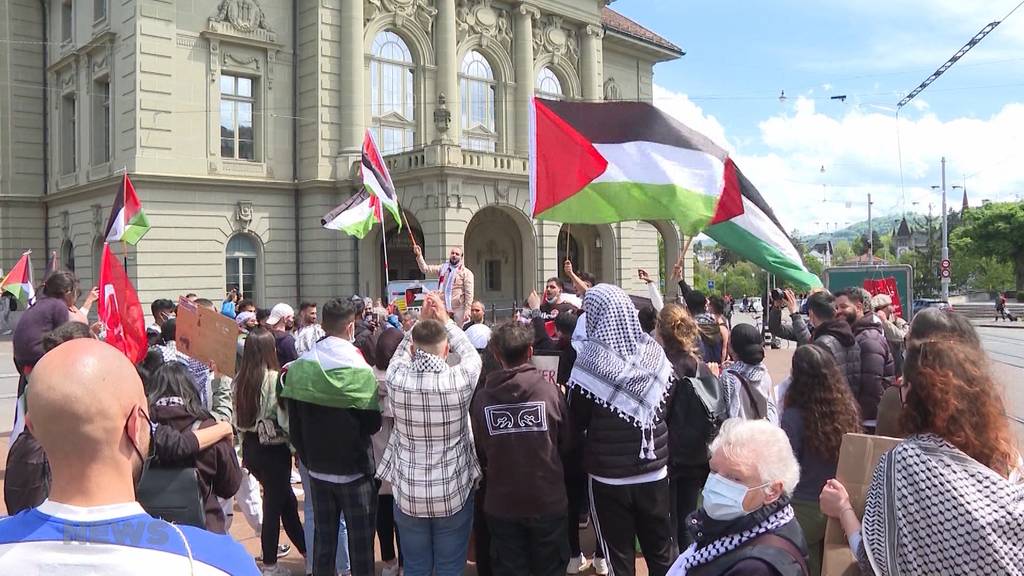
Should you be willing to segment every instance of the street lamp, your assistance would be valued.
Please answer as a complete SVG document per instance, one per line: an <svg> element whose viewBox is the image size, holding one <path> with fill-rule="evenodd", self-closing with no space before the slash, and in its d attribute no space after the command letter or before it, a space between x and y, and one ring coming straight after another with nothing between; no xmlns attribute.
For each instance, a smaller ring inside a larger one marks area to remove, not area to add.
<svg viewBox="0 0 1024 576"><path fill-rule="evenodd" d="M945 175L946 167L946 160L943 156L941 162L941 181L942 201L941 205L942 213L941 228L942 234L941 257L943 262L947 261L949 257L948 244L947 212L946 197L946 179ZM948 301L949 293L949 277L944 274L941 278L941 292L943 300ZM940 186L932 186L932 189L936 190L940 189Z"/></svg>

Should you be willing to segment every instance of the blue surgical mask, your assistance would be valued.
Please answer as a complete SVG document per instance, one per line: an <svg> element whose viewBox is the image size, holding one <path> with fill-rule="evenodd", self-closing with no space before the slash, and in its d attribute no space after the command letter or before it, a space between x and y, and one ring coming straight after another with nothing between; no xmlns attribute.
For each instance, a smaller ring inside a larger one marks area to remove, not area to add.
<svg viewBox="0 0 1024 576"><path fill-rule="evenodd" d="M751 488L743 484L724 477L716 473L710 473L703 489L703 508L709 517L716 520L725 521L737 519L749 513L743 508L743 502L748 491L767 487L769 483Z"/></svg>

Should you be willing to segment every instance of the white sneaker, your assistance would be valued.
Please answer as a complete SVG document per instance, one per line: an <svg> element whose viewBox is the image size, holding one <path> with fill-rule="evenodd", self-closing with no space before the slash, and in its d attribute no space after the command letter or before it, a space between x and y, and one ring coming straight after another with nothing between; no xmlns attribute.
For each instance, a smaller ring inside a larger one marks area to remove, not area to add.
<svg viewBox="0 0 1024 576"><path fill-rule="evenodd" d="M382 571L381 576L399 576L401 568L398 562L395 560L393 564L385 564L385 565Z"/></svg>
<svg viewBox="0 0 1024 576"><path fill-rule="evenodd" d="M271 566L263 568L261 574L264 576L291 576L291 571L285 567L278 563Z"/></svg>
<svg viewBox="0 0 1024 576"><path fill-rule="evenodd" d="M595 569L596 574L600 576L607 576L609 573L609 569L606 560L603 558L595 558L593 561L593 565Z"/></svg>
<svg viewBox="0 0 1024 576"><path fill-rule="evenodd" d="M572 557L565 572L570 575L576 575L586 570L590 567L591 563L587 557L581 553L578 557Z"/></svg>

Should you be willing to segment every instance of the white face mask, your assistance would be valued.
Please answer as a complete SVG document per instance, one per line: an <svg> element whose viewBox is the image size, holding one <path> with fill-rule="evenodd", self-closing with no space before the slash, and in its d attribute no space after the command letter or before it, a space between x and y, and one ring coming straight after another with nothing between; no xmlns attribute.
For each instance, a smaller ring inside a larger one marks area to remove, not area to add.
<svg viewBox="0 0 1024 576"><path fill-rule="evenodd" d="M750 488L745 485L726 478L716 473L710 473L703 490L703 507L708 516L716 520L726 521L740 518L748 513L743 506L743 502L748 491L763 488L771 483L766 483L760 486Z"/></svg>

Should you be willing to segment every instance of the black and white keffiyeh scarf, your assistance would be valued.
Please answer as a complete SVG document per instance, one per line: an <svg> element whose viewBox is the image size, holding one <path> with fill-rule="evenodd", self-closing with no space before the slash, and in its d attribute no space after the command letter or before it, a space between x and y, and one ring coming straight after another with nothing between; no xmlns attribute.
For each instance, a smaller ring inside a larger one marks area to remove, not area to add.
<svg viewBox="0 0 1024 576"><path fill-rule="evenodd" d="M660 345L641 329L636 308L624 291L614 285L600 284L586 291L584 300L586 331L585 338L573 344L579 354L569 379L570 386L574 386L599 403L633 424L643 432L640 458L654 461L654 429L660 409L671 386L672 367Z"/></svg>
<svg viewBox="0 0 1024 576"><path fill-rule="evenodd" d="M747 542L764 534L775 531L795 519L795 513L791 505L786 500L777 502L774 506L770 505L765 512L769 512L759 521L743 529L722 536L698 548L698 543L693 544L679 556L668 572L666 576L685 576L690 569L706 564L738 548ZM695 516L702 513L698 511L691 515L690 522L694 521Z"/></svg>
<svg viewBox="0 0 1024 576"><path fill-rule="evenodd" d="M863 546L857 553L863 569L869 566L876 576L909 576L941 574L1024 575L1024 484L1010 481L973 459L937 435L922 434L910 437L883 456L875 470L866 501L861 533Z"/></svg>

